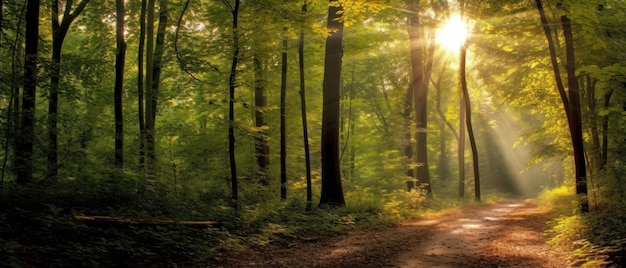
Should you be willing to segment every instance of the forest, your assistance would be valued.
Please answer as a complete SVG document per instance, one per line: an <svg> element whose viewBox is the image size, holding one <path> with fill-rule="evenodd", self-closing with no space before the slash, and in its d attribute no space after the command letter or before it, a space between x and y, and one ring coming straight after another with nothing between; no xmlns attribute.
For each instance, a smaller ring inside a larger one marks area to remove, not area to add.
<svg viewBox="0 0 626 268"><path fill-rule="evenodd" d="M224 267L219 256L284 240L339 236L355 231L380 229L451 208L464 210L513 198L532 200L551 211L544 234L550 247L566 254L571 266L615 268L626 264L626 163L626 2L614 0L51 0L0 0L0 161L0 262L9 267Z"/></svg>

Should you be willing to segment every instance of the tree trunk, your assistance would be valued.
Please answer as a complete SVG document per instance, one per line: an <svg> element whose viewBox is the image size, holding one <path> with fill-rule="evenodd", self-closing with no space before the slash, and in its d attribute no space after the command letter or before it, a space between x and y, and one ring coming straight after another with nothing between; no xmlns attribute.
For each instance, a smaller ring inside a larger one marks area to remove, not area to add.
<svg viewBox="0 0 626 268"><path fill-rule="evenodd" d="M145 167L145 158L146 154L145 150L146 140L145 115L144 104L144 57L146 30L146 18L147 0L141 0L140 23L140 31L138 43L137 68L138 68L137 81L137 90L138 112L139 138L139 166L142 171Z"/></svg>
<svg viewBox="0 0 626 268"><path fill-rule="evenodd" d="M20 131L17 137L16 164L15 170L17 183L22 184L26 184L32 182L33 178L33 160L32 158L33 150L35 115L35 105L37 81L38 63L39 20L40 4L40 0L29 0L26 9L25 45L24 64L24 71L22 105L22 111L20 121Z"/></svg>
<svg viewBox="0 0 626 268"><path fill-rule="evenodd" d="M466 130L465 126L466 118L466 104L464 95L461 84L459 91L459 132L458 139L457 156L459 172L458 176L459 182L459 197L462 198L464 197L465 189L465 148ZM459 73L463 70L459 69Z"/></svg>
<svg viewBox="0 0 626 268"><path fill-rule="evenodd" d="M235 0L235 6L231 9L232 17L233 49L234 49L231 65L231 70L229 80L229 126L228 131L229 157L231 181L231 198L234 202L238 200L238 184L236 167L235 152L234 120L234 107L236 83L237 66L239 59L239 46L238 23L238 16L240 0Z"/></svg>
<svg viewBox="0 0 626 268"><path fill-rule="evenodd" d="M333 31L326 39L326 46L323 87L323 104L322 135L321 139L322 145L321 151L322 155L322 181L320 202L319 206L344 206L345 204L342 185L339 158L339 132L340 98L341 74L343 47L342 43L343 31L343 21L340 21L341 15L337 13L342 11L341 6L330 5L328 11L327 27ZM331 4L337 1L329 0Z"/></svg>
<svg viewBox="0 0 626 268"><path fill-rule="evenodd" d="M154 74L154 58L155 54L154 43L155 2L157 0L148 0L146 8L147 12L146 29L146 64L145 87L145 111L144 115L146 140L145 139L146 158L146 170L148 174L154 174L155 164L153 160L154 154L153 131L152 113L154 108L151 101L154 94L153 90Z"/></svg>
<svg viewBox="0 0 626 268"><path fill-rule="evenodd" d="M269 157L269 153L267 124L265 123L264 110L266 108L267 104L265 93L265 81L263 77L263 67L261 61L256 57L254 57L255 87L255 125L257 129L255 136L255 151L258 168L257 173L259 180L262 185L269 185L268 168L270 160Z"/></svg>
<svg viewBox="0 0 626 268"><path fill-rule="evenodd" d="M603 116L602 123L602 140L601 157L600 168L603 170L608 162L608 138L609 118L609 114ZM610 89L605 92L604 97L604 109L608 109L610 105L610 100L613 93L613 89Z"/></svg>
<svg viewBox="0 0 626 268"><path fill-rule="evenodd" d="M413 86L409 85L406 92L404 96L403 119L404 124L402 142L403 152L407 162L409 165L406 171L406 183L407 191L410 192L414 188L415 184L414 168L412 164L413 160L413 149L411 137L411 114L413 105L413 92L412 87Z"/></svg>
<svg viewBox="0 0 626 268"><path fill-rule="evenodd" d="M585 213L589 210L588 205L586 175L586 171L582 135L578 81L575 75L575 62L573 41L573 37L571 29L571 22L567 16L561 16L561 23L564 35L566 50L566 67L568 79L568 92L566 93L561 77L560 73L554 44L547 19L542 5L541 0L536 0L536 5L539 12L542 25L546 36L557 87L564 107L572 140L572 144L574 152L576 192L580 197L580 206L581 212Z"/></svg>
<svg viewBox="0 0 626 268"><path fill-rule="evenodd" d="M283 48L282 54L281 71L281 83L280 106L280 177L280 188L281 200L286 200L287 196L287 189L286 152L286 108L285 104L286 100L287 78L288 64L288 56L287 52L288 46L288 39L287 34L288 28L284 26L283 30L284 34L282 42Z"/></svg>
<svg viewBox="0 0 626 268"><path fill-rule="evenodd" d="M146 144L146 153L148 164L148 173L154 176L157 168L156 161L156 113L161 70L161 61L163 53L165 32L166 28L168 11L167 6L167 0L159 0L159 19L156 37L156 44L153 39L154 37L154 4L148 7L148 49L146 85L145 114ZM149 3L155 1L150 0Z"/></svg>
<svg viewBox="0 0 626 268"><path fill-rule="evenodd" d="M573 35L571 29L571 20L564 14L561 18L561 22L563 29L566 52L566 66L568 81L568 97L569 101L568 110L569 117L568 118L574 151L576 192L580 199L581 204L581 212L585 213L589 211L587 193L586 166L584 154L582 131L581 117L579 96L578 81L576 77L574 48L573 39Z"/></svg>
<svg viewBox="0 0 626 268"><path fill-rule="evenodd" d="M300 94L301 108L301 112L303 131L303 137L305 157L305 167L307 191L306 208L307 212L312 209L312 185L310 157L310 150L309 145L306 104L305 85L304 58L304 30L301 28L298 44L299 68ZM307 11L307 0L304 0L302 7L303 18Z"/></svg>
<svg viewBox="0 0 626 268"><path fill-rule="evenodd" d="M413 93L413 97L415 113L416 131L416 179L420 184L420 186L424 186L429 197L432 197L432 190L428 162L427 133L427 117L428 113L427 106L428 88L434 51L434 34L431 34L429 39L430 45L428 51L426 67L423 58L426 39L424 38L423 27L420 22L418 14L411 14L408 18L408 30L410 46L411 64L411 85Z"/></svg>
<svg viewBox="0 0 626 268"><path fill-rule="evenodd" d="M466 46L462 44L460 54L460 62L461 86L463 93L465 103L466 123L467 127L468 135L470 142L472 153L474 177L475 195L475 201L481 201L480 175L479 172L479 161L476 143L472 125L471 116L471 106L470 99L467 87L466 78Z"/></svg>
<svg viewBox="0 0 626 268"><path fill-rule="evenodd" d="M125 8L123 0L116 0L116 34L117 48L116 52L115 75L114 101L115 119L115 158L114 163L117 168L123 169L124 157L123 151L124 147L123 140L124 142L123 121L123 109L122 98L123 92L124 70L126 46L124 34L125 28L125 23L124 19L125 15Z"/></svg>

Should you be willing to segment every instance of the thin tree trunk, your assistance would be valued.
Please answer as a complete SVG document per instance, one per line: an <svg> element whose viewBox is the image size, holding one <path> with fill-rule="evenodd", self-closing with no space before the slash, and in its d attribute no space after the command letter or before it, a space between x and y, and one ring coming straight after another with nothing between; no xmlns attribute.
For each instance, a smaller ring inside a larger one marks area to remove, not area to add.
<svg viewBox="0 0 626 268"><path fill-rule="evenodd" d="M24 81L22 103L22 111L20 121L20 132L17 138L16 159L15 163L16 181L19 184L27 184L33 181L33 158L32 160L34 135L36 87L37 87L38 57L39 25L40 0L28 0L26 11L25 43L24 66Z"/></svg>
<svg viewBox="0 0 626 268"><path fill-rule="evenodd" d="M573 36L571 28L571 20L564 14L561 18L561 22L563 29L566 52L566 66L568 81L568 97L569 101L568 110L570 115L568 118L570 122L570 129L574 153L576 184L576 194L580 197L581 212L585 213L589 211L587 192L586 165L584 155L584 143L582 135L582 130L580 106L579 96L578 81L576 77L575 58L574 51Z"/></svg>
<svg viewBox="0 0 626 268"><path fill-rule="evenodd" d="M479 161L476 143L472 125L471 116L471 108L470 99L467 87L466 78L466 46L462 45L460 53L460 62L461 86L463 93L465 102L466 120L468 135L470 142L472 152L474 176L475 196L475 201L481 201L480 175L479 172Z"/></svg>
<svg viewBox="0 0 626 268"><path fill-rule="evenodd" d="M281 84L280 107L280 114L281 118L280 125L280 186L281 200L286 200L287 196L287 182L286 159L287 158L286 151L286 104L285 106L286 98L287 81L288 61L288 56L287 52L288 46L288 39L287 34L288 28L284 26L283 30L284 34L282 42L283 48L282 54L281 71Z"/></svg>
<svg viewBox="0 0 626 268"><path fill-rule="evenodd" d="M307 191L306 208L307 212L312 209L312 185L310 157L310 150L309 145L306 104L305 85L304 58L304 30L301 28L298 44L299 67L300 93L301 108L301 112L303 131L303 137L305 157L305 167ZM307 0L304 0L302 7L303 18L307 11Z"/></svg>
<svg viewBox="0 0 626 268"><path fill-rule="evenodd" d="M47 170L47 179L53 181L57 180L58 174L58 133L57 129L58 115L58 100L62 46L70 26L73 21L85 8L89 0L84 0L80 2L74 11L72 11L72 1L66 1L62 19L63 20L59 21L59 0L54 0L52 3L52 14L51 18L52 32L52 50L50 80L50 88L48 96L48 115L47 128L49 141L47 156L48 163Z"/></svg>
<svg viewBox="0 0 626 268"><path fill-rule="evenodd" d="M600 168L603 169L605 168L607 163L608 163L608 136L609 120L609 116L608 114L603 116L602 123L602 140L601 157ZM610 89L605 92L604 97L604 109L608 109L610 104L610 100L613 93L613 89Z"/></svg>
<svg viewBox="0 0 626 268"><path fill-rule="evenodd" d="M146 30L146 16L147 0L141 0L140 23L140 31L138 43L137 68L138 68L137 77L137 91L139 134L139 157L138 161L140 169L144 171L145 165L145 158L146 154L145 150L146 136L145 120L144 99L144 57Z"/></svg>
<svg viewBox="0 0 626 268"><path fill-rule="evenodd" d="M539 12L541 21L548 43L549 50L557 87L565 110L570 131L574 153L576 192L580 197L580 206L581 212L585 213L589 211L587 194L586 171L586 165L584 157L584 153L582 135L582 128L580 118L580 106L578 85L578 81L575 75L575 62L573 41L573 37L571 29L571 22L567 16L561 16L561 24L563 29L566 51L566 67L568 79L568 92L566 93L564 86L562 82L558 65L556 53L549 26L541 0L536 0L536 4Z"/></svg>
<svg viewBox="0 0 626 268"><path fill-rule="evenodd" d="M145 139L146 158L146 170L148 174L154 174L155 164L152 157L154 157L153 128L152 116L154 108L151 101L154 94L153 90L154 74L154 58L155 54L154 41L155 4L155 0L148 0L146 8L147 12L146 29L146 64L145 87L145 111L144 115L146 140Z"/></svg>
<svg viewBox="0 0 626 268"><path fill-rule="evenodd" d="M339 106L340 98L339 94L341 85L341 74L343 47L343 21L340 21L341 15L337 14L343 10L341 6L331 5L337 0L329 0L331 4L328 9L328 13L327 28L334 30L326 40L326 46L323 87L323 104L322 135L321 139L322 145L321 151L322 155L322 180L320 206L344 206L345 202L343 192L339 160Z"/></svg>
<svg viewBox="0 0 626 268"><path fill-rule="evenodd" d="M411 120L412 122L411 114L413 105L413 91L411 85L409 85L406 92L404 96L403 119L404 124L402 142L403 152L406 159L409 164L406 171L406 183L407 191L410 192L414 188L415 184L414 168L412 164L413 160L413 148L411 138Z"/></svg>
<svg viewBox="0 0 626 268"><path fill-rule="evenodd" d="M237 66L239 59L239 46L238 23L238 15L240 3L240 0L235 0L235 6L231 9L232 17L233 48L234 50L231 65L231 69L229 81L229 126L228 131L229 157L231 181L231 199L236 202L238 199L238 184L236 167L235 154L234 118L234 107L236 83Z"/></svg>
<svg viewBox="0 0 626 268"><path fill-rule="evenodd" d="M262 66L261 61L256 57L254 57L255 83L255 125L257 129L257 133L255 135L255 151L258 168L257 173L259 180L262 185L269 185L268 175L269 157L268 134L267 127L264 116L264 110L267 106L265 94L265 89Z"/></svg>
<svg viewBox="0 0 626 268"><path fill-rule="evenodd" d="M149 174L154 175L157 167L156 162L156 114L161 71L161 61L163 53L165 33L167 22L168 9L167 8L167 0L159 0L159 19L156 37L156 42L153 49L153 55L150 59L150 47L152 43L150 39L150 31L153 35L153 31L148 30L148 63L150 66L146 68L151 77L146 76L146 80L150 79L152 81L146 81L145 117L146 137L146 152L148 164L148 170ZM148 28L153 27L154 17L154 9L152 9L152 21L150 18L150 9L148 12ZM150 83L148 87L148 82Z"/></svg>
<svg viewBox="0 0 626 268"><path fill-rule="evenodd" d="M458 176L459 180L459 197L463 199L465 192L465 148L466 130L465 126L466 118L466 104L464 95L462 87L460 84L459 93L459 132L458 139L457 156L459 172ZM462 72L461 67L458 72Z"/></svg>
<svg viewBox="0 0 626 268"><path fill-rule="evenodd" d="M115 69L114 107L115 111L115 158L114 163L117 168L122 169L124 164L124 155L123 151L124 147L123 140L124 142L123 106L122 101L123 89L126 46L124 34L125 28L125 11L124 0L116 0L116 37L117 45Z"/></svg>

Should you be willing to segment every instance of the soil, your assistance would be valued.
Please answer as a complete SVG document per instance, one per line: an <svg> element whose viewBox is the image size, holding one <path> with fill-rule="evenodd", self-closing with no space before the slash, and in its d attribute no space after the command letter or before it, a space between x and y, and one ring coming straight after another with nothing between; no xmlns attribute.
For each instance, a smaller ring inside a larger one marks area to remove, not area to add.
<svg viewBox="0 0 626 268"><path fill-rule="evenodd" d="M548 211L540 208L530 201L516 200L510 200L491 205L486 205L463 210L449 211L417 220L405 222L397 226L378 230L362 231L334 237L326 237L315 239L278 239L267 245L242 251L227 252L217 257L213 267L564 267L568 266L565 257L555 252L544 243L546 239L543 234L549 217Z"/></svg>

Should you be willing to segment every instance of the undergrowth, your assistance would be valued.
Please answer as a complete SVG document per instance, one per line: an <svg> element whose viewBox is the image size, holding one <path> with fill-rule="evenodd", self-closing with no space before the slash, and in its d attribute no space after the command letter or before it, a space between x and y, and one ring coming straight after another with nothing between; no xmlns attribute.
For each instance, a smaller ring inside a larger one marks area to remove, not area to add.
<svg viewBox="0 0 626 268"><path fill-rule="evenodd" d="M590 189L590 213L579 213L579 201L573 191L572 187L565 186L545 191L539 198L542 205L550 208L554 214L554 219L546 233L550 238L549 243L557 249L569 255L571 267L624 267L626 263L624 256L626 252L626 205L623 198L612 193L616 185L610 181L604 181Z"/></svg>
<svg viewBox="0 0 626 268"><path fill-rule="evenodd" d="M243 192L243 197L236 209L230 202L227 195L220 189L209 190L200 188L174 189L170 186L130 175L112 173L98 177L62 180L53 184L22 186L6 184L0 197L0 266L15 267L203 267L219 264L220 252L245 249L250 246L265 245L279 240L302 239L314 239L318 237L339 235L350 231L381 228L394 225L403 220L446 208L462 206L475 203L454 199L427 200L423 191L406 192L402 190L391 191L368 188L360 188L346 192L346 207L305 210L306 205L304 195L293 194L286 200L282 201L259 194ZM127 219L163 219L177 221L217 221L215 226L192 227L179 224L147 224L76 221L75 215L106 216Z"/></svg>

